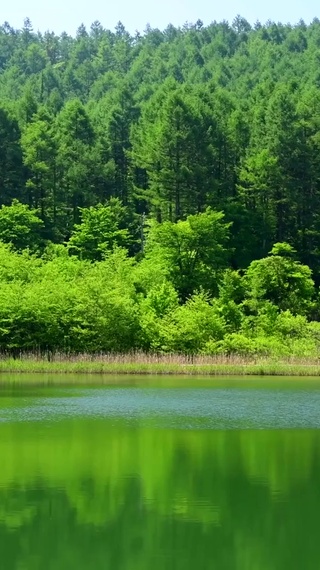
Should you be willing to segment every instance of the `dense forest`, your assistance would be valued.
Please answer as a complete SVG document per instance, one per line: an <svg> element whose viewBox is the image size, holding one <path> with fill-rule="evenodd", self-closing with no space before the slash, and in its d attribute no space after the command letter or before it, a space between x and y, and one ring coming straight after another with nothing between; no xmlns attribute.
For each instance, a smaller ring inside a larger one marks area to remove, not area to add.
<svg viewBox="0 0 320 570"><path fill-rule="evenodd" d="M214 22L205 28L201 21L178 28L169 25L164 31L147 27L143 34L130 35L120 22L112 32L96 21L88 31L82 24L75 35L34 32L29 18L18 31L5 22L0 29L0 350L59 350L67 352L94 352L139 350L214 354L221 353L317 355L320 339L319 267L320 239L320 20L294 26L272 23L251 25L239 15L232 24Z"/></svg>

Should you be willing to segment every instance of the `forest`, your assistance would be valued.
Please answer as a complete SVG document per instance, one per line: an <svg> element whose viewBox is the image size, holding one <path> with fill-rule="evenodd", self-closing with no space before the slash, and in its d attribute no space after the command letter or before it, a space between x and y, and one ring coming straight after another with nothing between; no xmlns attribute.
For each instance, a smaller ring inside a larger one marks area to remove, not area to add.
<svg viewBox="0 0 320 570"><path fill-rule="evenodd" d="M113 32L94 22L88 30L82 24L74 35L35 32L28 17L19 31L6 22L0 28L0 351L60 351L64 353L145 352L159 353L317 356L320 346L320 67L320 20L293 25L270 22L251 25L239 15L232 23L214 21L207 27L200 21L177 28L169 24L164 31L147 26L143 33L129 34L120 21Z"/></svg>

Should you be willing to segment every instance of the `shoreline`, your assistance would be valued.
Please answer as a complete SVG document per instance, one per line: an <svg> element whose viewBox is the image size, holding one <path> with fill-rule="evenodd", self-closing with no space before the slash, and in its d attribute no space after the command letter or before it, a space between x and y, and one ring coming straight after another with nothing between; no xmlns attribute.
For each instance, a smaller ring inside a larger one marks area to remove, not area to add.
<svg viewBox="0 0 320 570"><path fill-rule="evenodd" d="M211 376L279 376L316 377L320 376L320 361L316 359L293 358L284 360L267 358L261 359L247 359L237 356L223 356L213 357L197 356L192 359L181 355L166 355L160 356L137 354L139 355L102 355L98 356L82 355L70 357L62 355L56 355L50 358L41 357L32 355L22 356L18 358L6 357L0 358L0 374L49 374L54 376L58 374L101 375L142 375Z"/></svg>

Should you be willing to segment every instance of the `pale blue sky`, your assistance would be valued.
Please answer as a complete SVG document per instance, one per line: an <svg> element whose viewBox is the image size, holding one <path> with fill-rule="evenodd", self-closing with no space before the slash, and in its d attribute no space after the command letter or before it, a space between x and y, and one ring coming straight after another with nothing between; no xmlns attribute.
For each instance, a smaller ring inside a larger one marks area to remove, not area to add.
<svg viewBox="0 0 320 570"><path fill-rule="evenodd" d="M20 28L26 15L31 19L34 29L44 31L48 29L60 33L64 30L73 35L82 21L88 28L93 21L99 20L105 28L113 29L119 19L131 33L136 30L143 31L148 22L153 27L165 28L167 24L182 25L185 21L194 22L200 18L206 25L215 20L220 21L224 19L232 21L238 13L252 23L258 19L263 23L269 19L276 21L297 23L301 17L307 24L315 17L320 17L320 8L316 0L269 0L265 1L257 0L222 0L216 2L207 0L80 0L7 0L1 1L0 16L0 24L7 20L14 28Z"/></svg>

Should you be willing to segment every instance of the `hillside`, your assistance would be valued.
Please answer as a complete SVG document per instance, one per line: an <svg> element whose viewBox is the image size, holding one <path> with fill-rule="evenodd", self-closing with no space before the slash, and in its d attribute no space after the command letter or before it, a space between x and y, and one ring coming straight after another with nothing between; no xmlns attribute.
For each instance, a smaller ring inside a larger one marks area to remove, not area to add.
<svg viewBox="0 0 320 570"><path fill-rule="evenodd" d="M21 30L12 29L7 22L0 28L0 234L0 239L14 248L1 253L3 260L13 255L11 271L2 268L4 282L20 281L18 265L30 263L33 280L49 279L40 274L39 264L54 263L53 259L65 259L70 274L84 272L91 283L97 262L103 266L115 256L122 268L132 266L126 292L130 303L147 313L148 302L158 319L173 308L177 311L172 330L177 331L181 312L194 301L212 307L212 301L229 304L226 310L216 309L204 341L184 345L183 332L177 341L163 340L164 331L156 330L157 340L149 341L150 329L141 337L141 317L134 334L144 341L132 341L130 332L126 341L112 344L86 340L86 333L73 345L87 350L126 349L202 350L208 341L241 331L245 320L275 307L272 326L262 334L273 334L276 315L288 310L293 318L318 318L318 302L320 234L320 20L294 26L272 23L251 25L239 16L232 24L215 22L205 28L201 21L177 29L170 24L164 31L148 28L143 35L131 36L120 22L114 31L106 30L96 21L88 31L81 25L75 36L35 33L28 18ZM22 346L20 336L13 342L7 314L4 310L0 347ZM36 340L31 330L30 341L22 347L51 346L51 340ZM85 329L82 317L72 316L72 331ZM60 320L53 332L60 338L65 336ZM127 327L137 316L135 307L130 318L123 317ZM23 337L29 318L25 316L19 332ZM78 290L72 307L81 304ZM119 261L123 250L129 252L126 260ZM151 291L153 284L158 287L157 294ZM251 335L248 321L245 335Z"/></svg>

